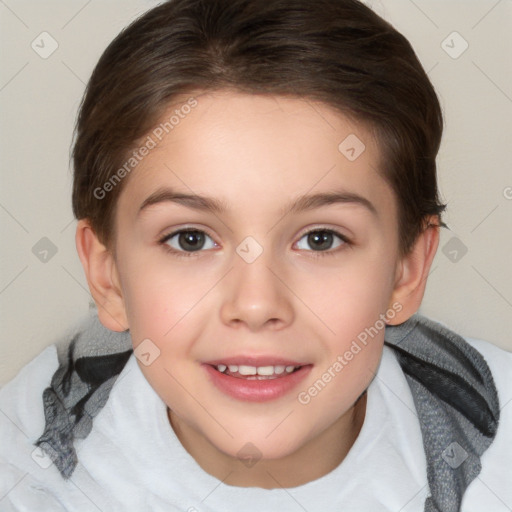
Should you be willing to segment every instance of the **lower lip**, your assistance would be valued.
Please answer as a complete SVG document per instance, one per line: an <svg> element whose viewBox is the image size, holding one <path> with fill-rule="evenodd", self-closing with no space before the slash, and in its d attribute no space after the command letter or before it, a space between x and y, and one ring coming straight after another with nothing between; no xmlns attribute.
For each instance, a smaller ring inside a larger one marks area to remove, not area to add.
<svg viewBox="0 0 512 512"><path fill-rule="evenodd" d="M285 376L272 379L256 380L250 380L234 377L221 373L212 366L207 364L202 364L214 385L222 392L236 399L245 401L258 402L263 402L277 399L287 394L301 382L304 380L311 370L312 365L305 365L298 370Z"/></svg>

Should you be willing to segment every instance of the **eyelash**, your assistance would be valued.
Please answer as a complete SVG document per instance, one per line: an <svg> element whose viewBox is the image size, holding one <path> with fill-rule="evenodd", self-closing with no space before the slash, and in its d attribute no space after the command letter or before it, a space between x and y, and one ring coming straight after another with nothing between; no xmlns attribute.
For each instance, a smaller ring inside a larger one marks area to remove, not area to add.
<svg viewBox="0 0 512 512"><path fill-rule="evenodd" d="M182 233L193 232L201 233L206 235L213 240L213 238L205 231L194 228L183 228L164 235L157 242L168 252L179 258L187 258L199 256L202 250L186 252L188 251L178 251L169 246L167 242L175 236ZM332 234L338 237L343 243L341 246L333 250L317 251L307 251L311 252L314 258L318 258L335 255L345 247L350 247L354 244L346 236L331 228L325 228L319 227L302 233L298 240L300 240L307 235L314 233L324 232Z"/></svg>

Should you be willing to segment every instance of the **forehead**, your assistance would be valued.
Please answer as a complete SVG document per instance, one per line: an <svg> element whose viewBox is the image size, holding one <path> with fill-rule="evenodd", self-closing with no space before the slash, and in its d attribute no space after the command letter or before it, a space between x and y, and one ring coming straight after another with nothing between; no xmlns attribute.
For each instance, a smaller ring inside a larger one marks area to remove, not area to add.
<svg viewBox="0 0 512 512"><path fill-rule="evenodd" d="M186 96L174 101L164 113L154 129L143 139L155 144L141 160L131 174L119 201L126 206L140 206L148 196L164 186L182 193L203 195L217 198L225 209L253 206L257 211L270 210L278 214L290 198L311 193L342 189L366 198L380 209L394 209L394 201L390 189L378 171L380 156L378 147L370 130L331 107L308 99L277 96L255 95L229 91L215 91Z"/></svg>

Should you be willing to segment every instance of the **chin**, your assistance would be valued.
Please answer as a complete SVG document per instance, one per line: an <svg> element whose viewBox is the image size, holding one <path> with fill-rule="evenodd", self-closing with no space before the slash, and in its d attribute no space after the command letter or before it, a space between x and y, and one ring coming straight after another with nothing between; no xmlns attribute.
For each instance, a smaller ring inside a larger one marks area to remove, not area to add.
<svg viewBox="0 0 512 512"><path fill-rule="evenodd" d="M275 428L278 423L271 428L267 428L260 430L251 429L251 431L244 429L236 431L230 430L234 438L228 438L224 435L222 440L214 439L210 439L216 448L229 456L242 460L248 458L273 460L274 459L281 459L293 454L308 442L308 439L297 433L293 435L287 428L279 431L279 427Z"/></svg>

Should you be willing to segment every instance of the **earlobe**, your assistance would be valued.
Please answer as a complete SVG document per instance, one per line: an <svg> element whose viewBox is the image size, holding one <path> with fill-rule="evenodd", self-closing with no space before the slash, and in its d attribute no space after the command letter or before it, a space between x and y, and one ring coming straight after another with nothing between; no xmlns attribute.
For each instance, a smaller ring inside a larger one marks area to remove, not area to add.
<svg viewBox="0 0 512 512"><path fill-rule="evenodd" d="M427 278L439 243L439 231L438 218L429 220L424 230L418 237L414 245L409 253L401 258L398 263L396 275L395 287L391 298L390 305L398 303L401 305L401 311L397 313L393 319L386 322L390 325L397 325L404 322L417 312L421 304L425 291Z"/></svg>
<svg viewBox="0 0 512 512"><path fill-rule="evenodd" d="M108 329L119 332L128 330L128 324L122 292L117 274L116 263L110 251L101 243L87 220L81 218L78 222L75 239L77 251L83 267L91 293L96 304L100 321Z"/></svg>

